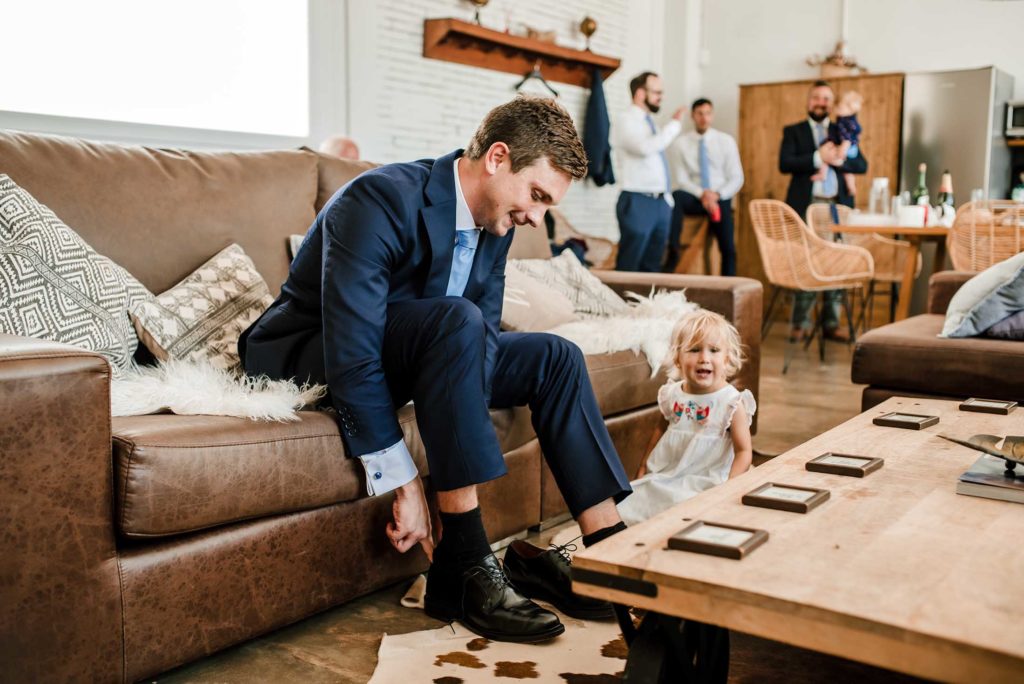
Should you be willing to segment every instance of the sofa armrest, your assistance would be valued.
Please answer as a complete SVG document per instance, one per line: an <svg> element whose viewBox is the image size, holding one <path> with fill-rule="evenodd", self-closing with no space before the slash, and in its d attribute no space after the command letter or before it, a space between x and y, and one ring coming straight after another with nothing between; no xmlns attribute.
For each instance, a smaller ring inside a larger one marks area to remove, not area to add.
<svg viewBox="0 0 1024 684"><path fill-rule="evenodd" d="M643 295L648 294L652 288L671 290L684 289L688 300L696 303L704 308L721 314L737 328L744 346L747 359L733 383L740 389L749 389L757 399L759 392L760 347L763 310L763 285L758 281L750 278L692 275L643 273L593 270L594 275L622 296L627 290ZM756 415L752 430L756 430Z"/></svg>
<svg viewBox="0 0 1024 684"><path fill-rule="evenodd" d="M928 312L945 315L947 311L950 300L959 288L968 280L978 274L970 272L948 271L941 271L931 275L929 281L928 304Z"/></svg>
<svg viewBox="0 0 1024 684"><path fill-rule="evenodd" d="M0 558L0 670L9 681L119 681L123 680L122 621L119 578L114 537L110 408L110 367L101 356L69 346L0 333L0 517L4 548Z"/></svg>

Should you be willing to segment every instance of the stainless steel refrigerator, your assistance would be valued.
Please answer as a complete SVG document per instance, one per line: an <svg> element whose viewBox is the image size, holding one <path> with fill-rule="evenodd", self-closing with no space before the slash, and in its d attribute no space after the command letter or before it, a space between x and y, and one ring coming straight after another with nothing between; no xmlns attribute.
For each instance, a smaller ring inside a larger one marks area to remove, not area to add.
<svg viewBox="0 0 1024 684"><path fill-rule="evenodd" d="M942 172L948 169L952 176L956 205L969 201L973 189L982 189L990 199L1008 198L1011 187L1011 156L1003 134L1006 103L1014 97L1014 78L993 66L974 69L906 74L904 82L900 190L912 190L918 182L918 167L921 162L927 163L927 183L932 199L937 196ZM923 272L914 289L911 313L924 312L927 293L927 284L932 268L934 245L926 244L922 250Z"/></svg>

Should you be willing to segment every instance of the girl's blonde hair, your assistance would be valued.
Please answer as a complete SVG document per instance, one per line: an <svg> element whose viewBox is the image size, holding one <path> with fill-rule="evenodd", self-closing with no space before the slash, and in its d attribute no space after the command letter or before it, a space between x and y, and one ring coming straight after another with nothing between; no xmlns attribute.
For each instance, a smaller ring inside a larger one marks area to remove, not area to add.
<svg viewBox="0 0 1024 684"><path fill-rule="evenodd" d="M679 362L679 356L682 351L703 342L709 338L717 338L724 349L726 374L728 379L732 379L740 370L745 359L744 350L737 329L720 314L702 309L698 309L681 317L674 327L668 354L664 364L668 369L668 377L674 381L682 378Z"/></svg>

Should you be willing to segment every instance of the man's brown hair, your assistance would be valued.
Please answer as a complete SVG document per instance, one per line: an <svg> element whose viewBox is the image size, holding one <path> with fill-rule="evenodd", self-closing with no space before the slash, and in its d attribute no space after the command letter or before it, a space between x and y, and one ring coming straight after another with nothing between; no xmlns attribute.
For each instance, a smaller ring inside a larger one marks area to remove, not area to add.
<svg viewBox="0 0 1024 684"><path fill-rule="evenodd" d="M512 173L517 173L541 158L547 158L551 165L575 179L585 178L587 171L587 158L574 124L566 110L553 100L549 98L520 95L513 100L492 109L486 116L478 128L469 144L465 154L471 160L481 159L495 142L505 143L509 147Z"/></svg>

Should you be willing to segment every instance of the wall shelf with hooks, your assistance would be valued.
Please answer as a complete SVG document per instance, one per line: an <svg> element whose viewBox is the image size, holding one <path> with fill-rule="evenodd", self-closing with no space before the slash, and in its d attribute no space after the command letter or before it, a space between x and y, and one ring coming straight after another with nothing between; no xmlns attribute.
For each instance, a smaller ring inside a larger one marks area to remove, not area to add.
<svg viewBox="0 0 1024 684"><path fill-rule="evenodd" d="M452 18L424 20L424 57L522 75L530 71L538 64L545 79L590 88L592 67L598 67L605 79L620 66L621 60L583 50L577 50L530 38L508 34Z"/></svg>

